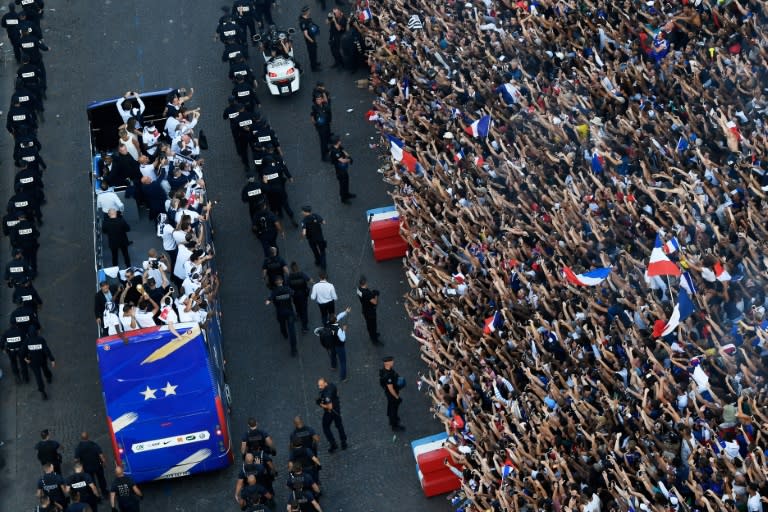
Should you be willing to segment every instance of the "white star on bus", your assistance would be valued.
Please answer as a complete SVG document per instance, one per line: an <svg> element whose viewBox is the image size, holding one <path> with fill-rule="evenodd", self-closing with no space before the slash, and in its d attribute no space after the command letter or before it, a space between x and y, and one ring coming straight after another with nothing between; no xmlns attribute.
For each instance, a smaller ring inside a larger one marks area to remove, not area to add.
<svg viewBox="0 0 768 512"><path fill-rule="evenodd" d="M166 387L162 388L161 388L165 393L166 397L170 395L176 395L176 389L179 385L171 385L170 382L167 382Z"/></svg>
<svg viewBox="0 0 768 512"><path fill-rule="evenodd" d="M140 392L144 397L145 400L153 399L157 398L155 396L157 389L151 389L147 384L147 387L145 391Z"/></svg>

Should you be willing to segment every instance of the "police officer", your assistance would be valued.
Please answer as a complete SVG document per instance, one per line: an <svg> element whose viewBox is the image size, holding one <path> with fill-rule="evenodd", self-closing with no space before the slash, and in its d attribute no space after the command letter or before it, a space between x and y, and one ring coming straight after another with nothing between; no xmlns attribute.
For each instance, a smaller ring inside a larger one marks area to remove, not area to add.
<svg viewBox="0 0 768 512"><path fill-rule="evenodd" d="M311 70L316 72L321 70L320 64L317 58L317 37L319 34L319 26L312 21L309 6L304 5L301 11L301 15L299 18L299 28L303 35L306 44L310 62Z"/></svg>
<svg viewBox="0 0 768 512"><path fill-rule="evenodd" d="M246 44L247 40L247 36L239 25L233 20L229 6L223 6L224 15L220 17L216 30L216 34L219 40L225 45L231 42L235 42L242 45Z"/></svg>
<svg viewBox="0 0 768 512"><path fill-rule="evenodd" d="M43 41L40 37L39 33L35 33L33 26L27 26L22 29L22 36L20 40L20 44L22 52L30 57L30 62L38 66L40 70L40 80L44 98L47 87L46 74L41 51L49 51L50 49Z"/></svg>
<svg viewBox="0 0 768 512"><path fill-rule="evenodd" d="M15 96L12 99L12 105L9 110L7 115L6 128L15 138L26 135L36 133L37 127L37 122L33 113L28 107L21 104L19 97Z"/></svg>
<svg viewBox="0 0 768 512"><path fill-rule="evenodd" d="M243 460L243 463L239 472L235 490L235 498L237 501L241 491L246 484L249 475L255 475L256 483L262 486L270 492L270 494L274 494L273 483L274 477L273 475L274 471L271 458L262 450L257 452L258 457L252 453L246 453Z"/></svg>
<svg viewBox="0 0 768 512"><path fill-rule="evenodd" d="M271 147L276 153L282 156L282 152L279 141L274 131L266 120L261 115L259 111L254 114L254 121L250 141L251 146L252 146L256 152L256 148L263 148L265 151Z"/></svg>
<svg viewBox="0 0 768 512"><path fill-rule="evenodd" d="M398 410L402 400L400 393L400 379L397 373L394 369L394 359L391 355L383 358L383 367L379 372L379 382L385 394L387 402L387 414L390 426L393 431L404 431L405 427L401 425Z"/></svg>
<svg viewBox="0 0 768 512"><path fill-rule="evenodd" d="M295 490L312 488L315 492L319 493L319 472L322 467L318 458L309 448L305 448L297 440L293 445L289 453L288 467L289 473L287 485L291 489Z"/></svg>
<svg viewBox="0 0 768 512"><path fill-rule="evenodd" d="M274 304L276 310L276 314L282 336L289 339L291 351L291 356L295 357L297 353L295 327L294 325L295 317L292 300L293 292L289 287L284 285L284 280L282 275L277 275L274 279L274 287L269 298L265 301L265 305Z"/></svg>
<svg viewBox="0 0 768 512"><path fill-rule="evenodd" d="M346 433L343 425L338 394L336 385L321 377L317 383L319 394L316 403L324 410L323 414L322 423L323 431L329 443L329 453L334 453L338 448L335 438L331 429L332 424L336 426L340 438L342 450L346 450L348 446Z"/></svg>
<svg viewBox="0 0 768 512"><path fill-rule="evenodd" d="M238 57L230 61L229 74L230 81L236 82L239 77L243 77L246 84L250 84L255 89L258 84L255 74L244 57Z"/></svg>
<svg viewBox="0 0 768 512"><path fill-rule="evenodd" d="M60 474L54 471L54 466L50 463L43 464L43 476L38 480L37 489L37 496L41 498L46 496L62 510L66 507L65 486L64 480Z"/></svg>
<svg viewBox="0 0 768 512"><path fill-rule="evenodd" d="M110 489L110 504L114 512L119 505L119 512L140 512L140 502L143 498L143 493L135 483L131 477L125 475L122 466L116 466L115 471L115 477Z"/></svg>
<svg viewBox="0 0 768 512"><path fill-rule="evenodd" d="M233 4L232 11L233 19L240 27L247 38L248 30L250 30L251 39L256 33L254 15L253 11L254 7L252 0L235 0Z"/></svg>
<svg viewBox="0 0 768 512"><path fill-rule="evenodd" d="M324 271L326 268L326 254L327 242L324 237L322 227L325 223L324 219L317 213L313 213L310 205L306 205L302 207L303 217L301 221L302 237L306 239L314 256L314 264L320 266Z"/></svg>
<svg viewBox="0 0 768 512"><path fill-rule="evenodd" d="M16 82L16 93L11 100L17 99L21 105L26 106L31 111L44 112L42 100L44 95L44 91L42 77L42 72L39 65L32 62L30 56L23 52L21 59L22 65L17 69Z"/></svg>
<svg viewBox="0 0 768 512"><path fill-rule="evenodd" d="M263 192L261 184L254 174L250 174L241 192L241 200L248 205L249 213L249 219L252 219L258 212L264 208L266 200L265 194Z"/></svg>
<svg viewBox="0 0 768 512"><path fill-rule="evenodd" d="M294 260L290 265L290 271L286 282L293 292L293 302L296 313L300 320L302 325L301 330L302 334L308 333L308 303L310 292L309 286L312 281L307 274L301 271L297 263Z"/></svg>
<svg viewBox="0 0 768 512"><path fill-rule="evenodd" d="M20 304L11 314L11 325L16 327L28 333L30 328L36 329L36 330L41 328L36 309L29 304Z"/></svg>
<svg viewBox="0 0 768 512"><path fill-rule="evenodd" d="M259 484L255 474L251 473L246 476L245 484L236 497L242 511L247 512L266 512L269 501L274 497L265 487Z"/></svg>
<svg viewBox="0 0 768 512"><path fill-rule="evenodd" d="M37 453L37 457L43 467L47 464L51 464L53 469L57 474L61 475L61 465L62 457L59 452L60 444L56 441L51 439L49 429L43 429L40 433L41 440L34 446Z"/></svg>
<svg viewBox="0 0 768 512"><path fill-rule="evenodd" d="M328 161L332 133L331 131L332 113L329 104L324 95L319 94L314 96L311 114L311 119L318 134L320 147L321 157L322 161Z"/></svg>
<svg viewBox="0 0 768 512"><path fill-rule="evenodd" d="M85 472L83 466L80 462L76 462L73 467L74 473L66 479L66 491L72 498L77 494L80 502L84 503L90 506L93 512L96 512L98 504L100 500L100 494L91 476Z"/></svg>
<svg viewBox="0 0 768 512"><path fill-rule="evenodd" d="M274 0L254 0L254 18L262 30L265 25L270 26L275 24L273 19L271 10Z"/></svg>
<svg viewBox="0 0 768 512"><path fill-rule="evenodd" d="M291 490L288 499L288 505L286 510L289 512L323 512L317 500L317 495L309 490L295 491L297 490Z"/></svg>
<svg viewBox="0 0 768 512"><path fill-rule="evenodd" d="M224 49L221 57L222 62L229 62L234 59L241 57L248 59L248 45L235 38L224 41Z"/></svg>
<svg viewBox="0 0 768 512"><path fill-rule="evenodd" d="M320 440L320 437L313 428L305 425L302 418L300 416L296 416L293 421L294 429L290 436L289 450L293 448L293 447L297 440L302 446L311 450L316 456L317 452L317 446Z"/></svg>
<svg viewBox="0 0 768 512"><path fill-rule="evenodd" d="M248 419L248 429L242 437L241 440L241 453L244 457L246 453L254 453L262 451L269 451L272 455L276 454L273 441L270 435L265 431L258 428L258 423L255 418L252 417Z"/></svg>
<svg viewBox="0 0 768 512"><path fill-rule="evenodd" d="M262 209L252 217L252 230L262 245L265 257L269 256L271 247L277 247L277 237L279 233L283 233L283 239L285 236L281 224L277 218L267 207L266 202Z"/></svg>
<svg viewBox="0 0 768 512"><path fill-rule="evenodd" d="M19 281L17 286L14 288L13 297L13 302L16 304L30 306L33 310L37 312L43 304L43 301L34 287L30 278L28 277L22 277Z"/></svg>
<svg viewBox="0 0 768 512"><path fill-rule="evenodd" d="M13 259L6 264L5 269L5 278L7 286L11 288L21 283L22 280L26 278L32 279L34 276L34 272L30 265L26 261L23 257L23 251L20 249L13 249Z"/></svg>
<svg viewBox="0 0 768 512"><path fill-rule="evenodd" d="M20 185L26 190L32 189L40 193L43 186L40 173L40 169L47 169L47 166L39 152L42 147L34 134L27 134L16 139L13 156L15 165L20 169L17 172L17 178L14 180L15 184ZM30 175L35 179L23 181L18 177L18 173L28 169L34 172Z"/></svg>
<svg viewBox="0 0 768 512"><path fill-rule="evenodd" d="M270 247L270 254L264 261L262 267L262 276L268 288L271 290L276 286L276 281L279 276L284 281L285 276L288 272L288 268L286 263L278 254L277 247Z"/></svg>
<svg viewBox="0 0 768 512"><path fill-rule="evenodd" d="M15 9L16 5L11 1L8 5L8 12L0 20L0 26L6 29L8 38L13 48L14 56L17 63L20 62L21 51L20 42L21 34L19 28L20 19L18 14Z"/></svg>
<svg viewBox="0 0 768 512"><path fill-rule="evenodd" d="M329 13L327 21L329 26L329 44L334 61L332 68L342 68L344 64L340 48L342 36L347 31L347 21L346 17L341 9L337 7L334 7L331 13Z"/></svg>
<svg viewBox="0 0 768 512"><path fill-rule="evenodd" d="M224 111L229 117L234 141L237 153L243 163L245 173L250 172L252 165L249 159L249 155L248 150L253 128L254 119L256 114L247 111L244 105L237 104L237 113Z"/></svg>
<svg viewBox="0 0 768 512"><path fill-rule="evenodd" d="M75 489L70 492L70 497L71 501L67 508L65 512L93 512L97 510L96 508L99 501L93 502L97 504L93 507L84 501L81 501L81 493Z"/></svg>
<svg viewBox="0 0 768 512"><path fill-rule="evenodd" d="M28 365L35 377L38 388L44 401L48 399L42 377L44 375L49 385L52 381L52 374L47 364L50 360L51 368L55 368L55 359L46 341L43 337L39 336L36 329L32 328L26 338L22 346L22 356Z"/></svg>
<svg viewBox="0 0 768 512"><path fill-rule="evenodd" d="M352 163L352 159L342 146L341 139L337 136L333 136L331 140L330 160L335 169L336 177L339 183L339 194L342 203L348 203L350 199L357 196L349 192L349 175L348 171L349 167Z"/></svg>
<svg viewBox="0 0 768 512"><path fill-rule="evenodd" d="M37 254L39 246L38 239L40 235L33 222L29 220L26 214L22 213L17 215L18 221L13 230L10 234L11 244L14 249L20 249L24 258L29 264L33 271L37 272Z"/></svg>
<svg viewBox="0 0 768 512"><path fill-rule="evenodd" d="M15 194L9 198L7 205L7 213L14 214L18 217L23 213L28 218L35 218L38 226L43 224L41 206L37 196L30 192L25 191L24 188L17 184L15 187Z"/></svg>
<svg viewBox="0 0 768 512"><path fill-rule="evenodd" d="M282 218L284 209L294 227L298 227L298 223L295 218L294 213L288 201L287 191L285 187L287 181L293 182L293 177L279 154L275 153L271 146L267 146L260 171L262 177L263 187L270 209L280 218Z"/></svg>
<svg viewBox="0 0 768 512"><path fill-rule="evenodd" d="M14 375L16 384L20 384L22 381L29 382L29 377L27 365L20 353L26 336L26 332L12 325L4 332L0 341L9 359L12 372Z"/></svg>
<svg viewBox="0 0 768 512"><path fill-rule="evenodd" d="M379 297L379 291L369 289L366 277L362 275L359 280L359 285L357 291L357 295L360 301L361 305L362 314L365 320L366 326L368 332L369 338L374 345L384 345L380 339L380 335L377 330L377 309Z"/></svg>
<svg viewBox="0 0 768 512"><path fill-rule="evenodd" d="M231 95L236 98L236 101L245 107L246 111L252 112L261 107L261 104L254 87L253 81L248 81L246 75L239 74L234 77L234 84Z"/></svg>
<svg viewBox="0 0 768 512"><path fill-rule="evenodd" d="M95 442L89 439L89 432L83 431L80 436L80 441L74 451L75 461L81 463L85 472L91 477L92 481L98 481L102 497L107 496L108 490L104 472L104 466L106 459L100 446Z"/></svg>

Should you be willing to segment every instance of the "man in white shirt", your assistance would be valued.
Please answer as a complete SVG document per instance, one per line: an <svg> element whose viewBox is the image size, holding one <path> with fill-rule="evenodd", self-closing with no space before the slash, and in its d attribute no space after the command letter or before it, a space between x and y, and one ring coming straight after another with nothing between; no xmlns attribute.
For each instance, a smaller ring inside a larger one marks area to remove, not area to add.
<svg viewBox="0 0 768 512"><path fill-rule="evenodd" d="M106 216L111 208L121 213L124 211L124 204L119 197L109 186L105 179L100 181L100 191L97 195L97 206Z"/></svg>
<svg viewBox="0 0 768 512"><path fill-rule="evenodd" d="M145 110L145 105L137 92L133 91L129 91L125 93L124 97L117 100L116 105L118 111L124 123L127 123L131 117L139 119Z"/></svg>
<svg viewBox="0 0 768 512"><path fill-rule="evenodd" d="M312 286L311 299L317 303L320 310L322 322L323 326L328 323L330 314L335 313L335 302L338 298L333 284L329 283L325 271L321 271L319 275L319 282Z"/></svg>
<svg viewBox="0 0 768 512"><path fill-rule="evenodd" d="M187 120L186 116L187 112L183 108L174 116L169 116L166 121L164 128L165 133L172 139L174 138L186 128L192 129L197 125L200 115L201 114L197 111L188 112L192 118L191 120Z"/></svg>
<svg viewBox="0 0 768 512"><path fill-rule="evenodd" d="M747 501L747 512L763 512L762 497L759 492L759 486L753 482L749 484L748 491L749 497Z"/></svg>
<svg viewBox="0 0 768 512"><path fill-rule="evenodd" d="M163 273L167 271L167 266L165 262L165 256L158 257L157 249L151 248L148 252L148 259L143 262L142 266L145 271L144 276L145 282L149 277L154 278L155 282L159 283L163 282Z"/></svg>

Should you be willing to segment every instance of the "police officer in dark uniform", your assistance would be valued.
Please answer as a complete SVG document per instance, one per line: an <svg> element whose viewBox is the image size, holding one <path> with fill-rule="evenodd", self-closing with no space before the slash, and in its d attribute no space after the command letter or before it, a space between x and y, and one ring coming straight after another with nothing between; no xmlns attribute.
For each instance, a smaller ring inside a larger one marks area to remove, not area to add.
<svg viewBox="0 0 768 512"><path fill-rule="evenodd" d="M15 166L24 169L30 167L39 174L39 169L48 169L40 153L41 145L34 134L28 134L17 138L15 142L13 157ZM15 183L23 183L27 189L34 185L34 189L42 188L42 180L35 181L21 182L16 178Z"/></svg>
<svg viewBox="0 0 768 512"><path fill-rule="evenodd" d="M319 378L318 383L319 395L315 402L323 409L322 427L325 435L329 443L329 453L334 453L338 448L335 438L331 429L331 424L335 425L338 431L341 443L342 450L346 450L348 446L346 433L343 425L338 394L336 385L327 381L325 378Z"/></svg>
<svg viewBox="0 0 768 512"><path fill-rule="evenodd" d="M11 98L11 105L17 103L32 113L44 111L40 95L39 87L37 87L38 81L35 79L29 80L31 85L27 85L25 79L19 78L23 75L20 73L16 80L14 92ZM29 64L28 70L23 74L29 76L30 74L36 76L37 68ZM18 69L20 71L27 65L23 65Z"/></svg>
<svg viewBox="0 0 768 512"><path fill-rule="evenodd" d="M339 183L339 194L342 203L348 203L350 199L357 196L349 192L349 175L348 171L349 167L352 163L352 159L342 146L341 140L338 136L334 136L331 140L330 160L335 169L336 177Z"/></svg>
<svg viewBox="0 0 768 512"><path fill-rule="evenodd" d="M405 427L401 425L398 410L402 400L400 396L400 378L394 368L394 359L391 355L383 358L383 367L379 372L379 381L380 385L384 391L387 401L387 414L390 426L393 431L404 431Z"/></svg>
<svg viewBox="0 0 768 512"><path fill-rule="evenodd" d="M36 312L39 310L43 303L42 299L34 287L30 278L28 277L22 277L14 289L13 296L13 303L20 305L26 305L32 308Z"/></svg>
<svg viewBox="0 0 768 512"><path fill-rule="evenodd" d="M143 499L143 494L131 477L125 475L122 467L118 465L115 469L115 478L110 488L110 502L113 512L119 506L119 512L140 512L140 500Z"/></svg>
<svg viewBox="0 0 768 512"><path fill-rule="evenodd" d="M52 468L57 474L61 475L61 465L62 457L59 451L60 446L59 442L50 438L50 431L47 429L43 429L40 433L41 440L34 446L37 453L37 457L41 465L51 464Z"/></svg>
<svg viewBox="0 0 768 512"><path fill-rule="evenodd" d="M239 57L243 57L248 60L248 49L247 44L236 39L231 39L224 42L224 49L222 55L222 62L228 62Z"/></svg>
<svg viewBox="0 0 768 512"><path fill-rule="evenodd" d="M50 360L51 368L55 368L55 359L45 339L37 334L37 330L33 328L30 331L22 347L22 355L35 377L38 389L41 393L43 400L47 400L48 396L46 392L42 377L44 375L48 383L52 383L52 374L47 364Z"/></svg>
<svg viewBox="0 0 768 512"><path fill-rule="evenodd" d="M270 456L261 449L255 453L245 453L242 466L238 475L238 479L235 490L235 498L237 501L240 492L246 484L249 475L255 475L257 483L265 488L272 495L274 495L273 480L274 482L274 467Z"/></svg>
<svg viewBox="0 0 768 512"><path fill-rule="evenodd" d="M22 31L22 36L20 40L20 44L22 52L30 57L30 62L38 66L40 71L40 80L44 98L47 87L46 73L41 51L49 51L50 49L35 31L33 27L27 26Z"/></svg>
<svg viewBox="0 0 768 512"><path fill-rule="evenodd" d="M296 416L293 421L294 429L289 438L289 452L298 441L304 447L310 449L316 456L317 452L317 447L320 440L320 437L313 428L305 425L302 418L300 416Z"/></svg>
<svg viewBox="0 0 768 512"><path fill-rule="evenodd" d="M241 453L244 457L246 453L254 453L262 451L269 451L272 455L276 455L272 438L267 432L258 428L258 423L256 419L252 417L247 420L248 429L241 438Z"/></svg>
<svg viewBox="0 0 768 512"><path fill-rule="evenodd" d="M266 120L261 115L259 111L254 114L254 120L250 143L254 148L261 147L265 149L265 150L271 147L276 153L282 156L282 152L279 141L274 131Z"/></svg>
<svg viewBox="0 0 768 512"><path fill-rule="evenodd" d="M236 101L244 106L246 111L253 112L262 106L257 95L252 81L247 81L247 76L243 75L236 75L234 78L234 84L231 95L236 98Z"/></svg>
<svg viewBox="0 0 768 512"><path fill-rule="evenodd" d="M274 286L269 298L265 301L265 305L274 304L276 310L276 314L282 336L288 338L291 351L291 356L296 356L297 352L295 328L294 324L295 318L292 301L293 291L289 287L284 285L284 280L282 275L277 275L274 279Z"/></svg>
<svg viewBox="0 0 768 512"><path fill-rule="evenodd" d="M235 0L233 4L232 11L233 19L240 26L247 38L249 29L251 39L256 33L254 14L254 6L252 0Z"/></svg>
<svg viewBox="0 0 768 512"><path fill-rule="evenodd" d="M279 276L284 282L285 276L288 272L287 263L278 254L277 247L270 247L270 254L264 261L262 267L262 275L266 285L271 291L276 285L276 280Z"/></svg>
<svg viewBox="0 0 768 512"><path fill-rule="evenodd" d="M216 33L219 40L226 45L231 42L236 42L242 45L246 44L247 40L247 36L239 25L233 20L229 6L223 6L224 15L219 18Z"/></svg>
<svg viewBox="0 0 768 512"><path fill-rule="evenodd" d="M278 233L283 233L283 237L285 236L280 223L276 216L268 209L265 203L262 209L253 216L252 221L252 230L262 245L264 252L264 256L268 258L270 251L268 250L272 247L277 247L277 239Z"/></svg>
<svg viewBox="0 0 768 512"><path fill-rule="evenodd" d="M291 512L317 512L321 511L320 505L317 501L317 495L311 491L305 489L300 491L295 490L291 490L288 497L288 505L287 510Z"/></svg>
<svg viewBox="0 0 768 512"><path fill-rule="evenodd" d="M99 492L91 476L85 472L82 464L78 462L73 465L74 473L66 478L66 487L68 493L71 497L78 493L80 502L84 503L91 507L92 512L96 512L100 498Z"/></svg>
<svg viewBox="0 0 768 512"><path fill-rule="evenodd" d="M227 113L230 120L235 145L237 153L243 163L245 172L251 171L252 165L249 158L249 154L248 150L253 128L254 120L256 114L247 111L244 105L237 104L237 114L231 112Z"/></svg>
<svg viewBox="0 0 768 512"><path fill-rule="evenodd" d="M289 452L288 468L289 472L287 483L288 487L293 490L311 489L319 494L319 473L321 466L319 459L310 449L302 446L296 441Z"/></svg>
<svg viewBox="0 0 768 512"><path fill-rule="evenodd" d="M340 68L344 65L340 47L343 34L347 31L347 21L346 17L341 9L335 6L330 14L329 12L327 23L328 22L329 28L329 45L334 61L332 68Z"/></svg>
<svg viewBox="0 0 768 512"><path fill-rule="evenodd" d="M50 500L58 505L62 511L66 506L65 487L65 482L61 475L54 471L53 464L47 463L43 465L43 476L38 480L37 489L37 493L38 497L47 496Z"/></svg>
<svg viewBox="0 0 768 512"><path fill-rule="evenodd" d="M23 213L28 218L35 218L38 226L43 224L41 205L36 195L30 192L25 191L24 188L17 184L15 187L15 194L9 198L7 205L7 213L14 214L18 217Z"/></svg>
<svg viewBox="0 0 768 512"><path fill-rule="evenodd" d="M5 269L5 277L6 283L9 288L12 288L21 283L22 280L26 278L32 279L34 276L33 268L23 259L23 251L20 249L13 249L13 259L6 264Z"/></svg>
<svg viewBox="0 0 768 512"><path fill-rule="evenodd" d="M314 256L314 264L320 266L324 271L326 268L326 253L327 243L323 234L322 227L325 223L324 219L318 214L312 212L311 206L306 205L302 207L303 217L301 221L302 236L306 239Z"/></svg>
<svg viewBox="0 0 768 512"><path fill-rule="evenodd" d="M108 495L108 490L104 472L104 465L106 462L102 449L97 443L89 439L89 433L84 431L80 436L80 441L74 451L74 456L76 461L82 464L84 472L88 474L94 482L98 481L99 488L101 492L101 496L104 497Z"/></svg>
<svg viewBox="0 0 768 512"><path fill-rule="evenodd" d="M360 301L361 305L362 314L365 320L369 338L374 345L383 345L379 337L380 336L377 330L377 309L379 297L379 291L369 289L366 277L362 275L359 280L359 285L357 291L357 295Z"/></svg>
<svg viewBox="0 0 768 512"><path fill-rule="evenodd" d="M274 0L254 0L254 19L259 24L259 28L263 30L265 25L270 26L275 24L273 19L271 10Z"/></svg>
<svg viewBox="0 0 768 512"><path fill-rule="evenodd" d="M319 34L319 26L312 21L311 17L310 8L305 5L301 11L301 15L299 18L299 29L303 35L306 44L312 71L320 71L321 69L320 64L317 58L317 38Z"/></svg>
<svg viewBox="0 0 768 512"><path fill-rule="evenodd" d="M20 20L19 15L16 11L14 2L10 2L8 5L8 12L0 20L0 26L6 29L8 38L13 48L14 56L17 63L20 62L21 51L20 42L21 35L19 27Z"/></svg>
<svg viewBox="0 0 768 512"><path fill-rule="evenodd" d="M280 218L282 218L284 209L294 227L298 226L294 213L288 201L287 191L285 187L287 181L293 182L293 178L288 168L280 155L274 152L271 146L267 146L260 171L262 177L263 187L270 209Z"/></svg>
<svg viewBox="0 0 768 512"><path fill-rule="evenodd" d="M243 77L245 83L250 85L255 89L258 84L256 76L252 69L248 64L244 57L238 57L230 61L229 66L229 72L228 76L233 83L240 77Z"/></svg>
<svg viewBox="0 0 768 512"><path fill-rule="evenodd" d="M331 142L331 130L332 114L330 106L324 95L314 95L311 114L311 118L319 137L321 156L322 161L328 161L328 155Z"/></svg>
<svg viewBox="0 0 768 512"><path fill-rule="evenodd" d="M21 384L22 380L29 383L29 377L27 365L20 353L26 336L26 332L12 325L4 332L0 341L3 349L8 356L12 372L14 375L16 384Z"/></svg>
<svg viewBox="0 0 768 512"><path fill-rule="evenodd" d="M272 499L273 495L264 487L258 483L258 480L255 474L252 473L247 475L245 484L237 497L241 510L245 512L266 512L268 502Z"/></svg>
<svg viewBox="0 0 768 512"><path fill-rule="evenodd" d="M37 126L37 122L33 113L30 109L22 105L18 97L14 96L12 100L12 105L7 114L6 129L16 138L29 134L36 134Z"/></svg>
<svg viewBox="0 0 768 512"><path fill-rule="evenodd" d="M256 213L260 211L265 206L266 198L261 186L261 184L254 174L249 175L245 184L241 192L241 199L243 202L248 204L249 212L249 219L253 219Z"/></svg>
<svg viewBox="0 0 768 512"><path fill-rule="evenodd" d="M308 333L308 302L311 291L309 287L311 280L307 274L301 271L296 261L290 263L290 271L286 282L293 292L293 302L296 313L300 320L302 325L301 330L302 334Z"/></svg>
<svg viewBox="0 0 768 512"><path fill-rule="evenodd" d="M28 304L20 304L11 314L11 325L29 333L30 328L34 328L35 330L40 329L40 325L36 309Z"/></svg>
<svg viewBox="0 0 768 512"><path fill-rule="evenodd" d="M13 230L10 235L11 244L14 249L21 249L24 258L29 264L33 271L37 272L37 254L39 246L38 239L40 235L34 224L24 213L17 215L19 222L15 225Z"/></svg>

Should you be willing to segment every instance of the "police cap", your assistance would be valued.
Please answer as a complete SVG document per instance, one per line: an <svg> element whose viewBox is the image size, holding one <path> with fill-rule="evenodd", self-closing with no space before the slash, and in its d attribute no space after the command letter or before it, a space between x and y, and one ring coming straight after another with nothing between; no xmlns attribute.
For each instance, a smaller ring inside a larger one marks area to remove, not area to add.
<svg viewBox="0 0 768 512"><path fill-rule="evenodd" d="M309 12L310 9L308 5L306 5L302 7L301 12L304 13Z"/></svg>
<svg viewBox="0 0 768 512"><path fill-rule="evenodd" d="M394 357L392 356L386 356L382 358L382 361L386 363L386 362L390 362L394 361Z"/></svg>
<svg viewBox="0 0 768 512"><path fill-rule="evenodd" d="M300 209L304 212L311 213L312 211L312 207L309 205L305 205Z"/></svg>

